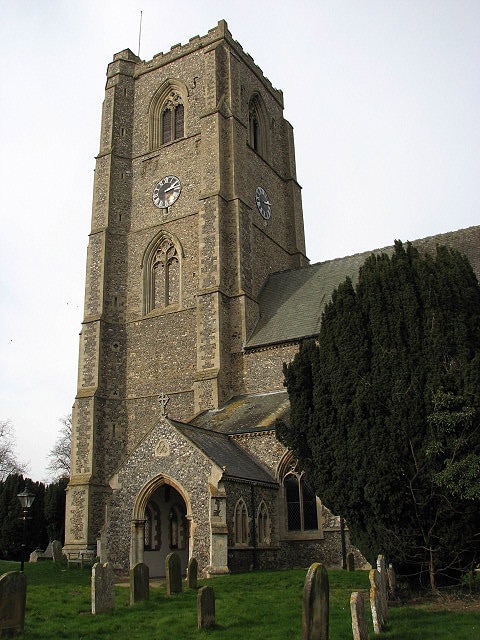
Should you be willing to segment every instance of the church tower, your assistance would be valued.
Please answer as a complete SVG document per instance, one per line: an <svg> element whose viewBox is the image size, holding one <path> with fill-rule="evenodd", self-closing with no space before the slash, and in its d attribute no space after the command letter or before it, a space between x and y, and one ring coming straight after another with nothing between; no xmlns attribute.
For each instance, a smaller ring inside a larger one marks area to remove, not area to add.
<svg viewBox="0 0 480 640"><path fill-rule="evenodd" d="M301 195L296 175L292 126L283 118L283 97L230 34L223 20L215 28L145 62L128 50L117 53L108 67L99 152L96 160L91 231L88 245L84 318L80 337L78 387L73 413L71 478L67 493L66 551L93 548L105 524L108 499L118 465L135 451L164 412L168 395L168 416L186 422L203 411L218 408L235 395L245 393L242 351L259 318L258 295L269 274L306 265Z"/></svg>

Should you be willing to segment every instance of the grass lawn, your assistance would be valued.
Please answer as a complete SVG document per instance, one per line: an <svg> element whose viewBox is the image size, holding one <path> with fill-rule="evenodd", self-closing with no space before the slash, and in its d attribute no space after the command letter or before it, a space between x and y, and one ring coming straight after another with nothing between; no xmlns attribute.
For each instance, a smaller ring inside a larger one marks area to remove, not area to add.
<svg viewBox="0 0 480 640"><path fill-rule="evenodd" d="M149 601L129 607L129 586L119 584L116 588L116 607L114 611L92 616L90 600L90 569L67 568L63 565L43 562L25 565L27 580L27 604L24 640L53 640L59 638L78 640L184 640L204 638L221 640L301 640L302 620L302 593L306 570L248 573L198 581L200 585L209 584L215 589L217 626L210 630L197 631L196 592L185 589L183 593L167 598L164 585L151 586ZM375 637L396 640L477 640L480 636L480 612L478 600L470 602L466 599L461 602L423 602L415 605L392 607L390 611L390 624L386 632ZM330 640L352 640L349 599L352 591L359 590L369 593L368 572L329 571L330 593ZM0 562L0 573L19 569L19 563ZM374 637L372 623L369 615L370 638Z"/></svg>

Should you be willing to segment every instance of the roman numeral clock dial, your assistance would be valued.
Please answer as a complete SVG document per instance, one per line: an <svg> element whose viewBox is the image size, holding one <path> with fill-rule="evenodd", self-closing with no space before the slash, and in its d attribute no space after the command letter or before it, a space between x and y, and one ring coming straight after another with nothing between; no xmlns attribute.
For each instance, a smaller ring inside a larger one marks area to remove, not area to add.
<svg viewBox="0 0 480 640"><path fill-rule="evenodd" d="M255 199L257 208L262 217L266 220L271 218L272 211L272 207L268 196L265 190L260 186L256 187Z"/></svg>
<svg viewBox="0 0 480 640"><path fill-rule="evenodd" d="M180 195L182 186L178 177L174 176L166 176L159 181L154 188L152 197L154 205L159 208L165 209L173 205Z"/></svg>

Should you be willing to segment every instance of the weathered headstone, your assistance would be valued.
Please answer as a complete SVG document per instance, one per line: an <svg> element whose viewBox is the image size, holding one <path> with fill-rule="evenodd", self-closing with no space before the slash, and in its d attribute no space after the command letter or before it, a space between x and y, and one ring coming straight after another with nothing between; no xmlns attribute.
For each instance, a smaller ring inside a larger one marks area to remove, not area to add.
<svg viewBox="0 0 480 640"><path fill-rule="evenodd" d="M0 636L12 636L23 633L25 617L26 595L26 577L23 572L15 571L4 573L0 578Z"/></svg>
<svg viewBox="0 0 480 640"><path fill-rule="evenodd" d="M350 600L352 623L353 640L368 640L368 632L367 621L365 611L365 605L363 597L360 592L352 592Z"/></svg>
<svg viewBox="0 0 480 640"><path fill-rule="evenodd" d="M353 552L349 552L347 555L347 570L350 571L355 571L355 560Z"/></svg>
<svg viewBox="0 0 480 640"><path fill-rule="evenodd" d="M370 601L373 625L375 634L381 633L384 627L382 596L380 584L380 576L376 568L369 571L370 586Z"/></svg>
<svg viewBox="0 0 480 640"><path fill-rule="evenodd" d="M143 563L137 563L134 567L130 569L130 604L132 605L137 602L149 599L149 569L147 565Z"/></svg>
<svg viewBox="0 0 480 640"><path fill-rule="evenodd" d="M187 583L189 588L197 590L198 586L198 563L196 559L192 557L189 561L187 571Z"/></svg>
<svg viewBox="0 0 480 640"><path fill-rule="evenodd" d="M29 560L30 563L35 563L44 558L44 552L40 549L36 549L30 553Z"/></svg>
<svg viewBox="0 0 480 640"><path fill-rule="evenodd" d="M45 551L37 549L30 553L29 562L34 563L40 561L48 560L52 560L55 562L60 562L64 560L62 548L62 544L57 540L53 540L55 541L50 541Z"/></svg>
<svg viewBox="0 0 480 640"><path fill-rule="evenodd" d="M114 609L115 605L115 577L113 569L110 563L100 564L102 563L95 563L92 568L91 585L91 606L92 614L97 614L106 611Z"/></svg>
<svg viewBox="0 0 480 640"><path fill-rule="evenodd" d="M55 540L51 542L51 549L53 562L62 562L63 558L63 556L62 545L60 541L56 540Z"/></svg>
<svg viewBox="0 0 480 640"><path fill-rule="evenodd" d="M388 585L389 594L391 598L395 598L396 594L396 576L395 571L392 565L393 564L389 564L387 571Z"/></svg>
<svg viewBox="0 0 480 640"><path fill-rule="evenodd" d="M377 558L377 570L380 576L380 585L382 601L383 615L383 619L386 624L388 617L388 599L387 586L388 580L385 557L380 554Z"/></svg>
<svg viewBox="0 0 480 640"><path fill-rule="evenodd" d="M213 588L210 586L204 586L199 589L197 597L197 614L198 628L207 628L215 626L215 597Z"/></svg>
<svg viewBox="0 0 480 640"><path fill-rule="evenodd" d="M182 592L181 562L178 553L173 552L168 554L165 561L166 579L166 587L167 595L170 595Z"/></svg>
<svg viewBox="0 0 480 640"><path fill-rule="evenodd" d="M329 634L329 584L327 572L323 564L317 563L313 563L308 570L304 585L303 594L302 633L302 640L328 640Z"/></svg>

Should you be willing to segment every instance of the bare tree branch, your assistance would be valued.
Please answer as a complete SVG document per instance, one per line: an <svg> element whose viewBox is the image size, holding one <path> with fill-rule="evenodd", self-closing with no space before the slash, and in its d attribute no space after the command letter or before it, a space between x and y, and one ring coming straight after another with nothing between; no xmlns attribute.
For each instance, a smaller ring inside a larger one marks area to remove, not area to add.
<svg viewBox="0 0 480 640"><path fill-rule="evenodd" d="M12 426L10 420L0 420L0 480L4 480L9 474L24 474L27 470L27 465L18 461L15 451L15 440Z"/></svg>
<svg viewBox="0 0 480 640"><path fill-rule="evenodd" d="M70 413L58 421L62 424L56 441L50 452L48 457L50 461L47 468L55 479L68 478L70 474L71 437L71 425L72 417Z"/></svg>

